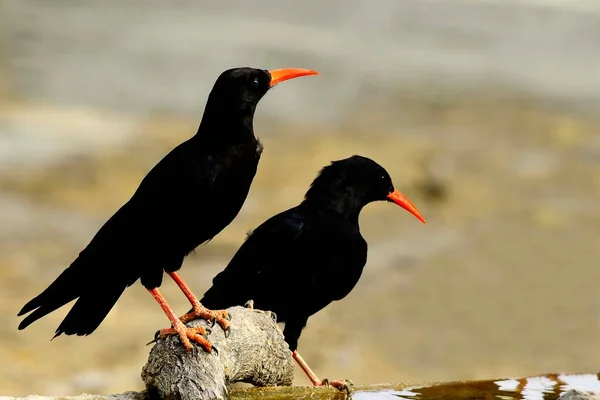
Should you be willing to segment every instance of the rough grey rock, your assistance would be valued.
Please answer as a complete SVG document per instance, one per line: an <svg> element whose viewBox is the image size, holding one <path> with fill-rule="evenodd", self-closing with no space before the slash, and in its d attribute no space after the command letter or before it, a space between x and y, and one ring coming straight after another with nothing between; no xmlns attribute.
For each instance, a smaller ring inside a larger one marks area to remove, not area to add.
<svg viewBox="0 0 600 400"><path fill-rule="evenodd" d="M293 380L294 368L290 350L270 313L238 306L228 309L231 319L231 334L226 339L224 332L218 325L214 326L208 338L219 350L218 354L205 352L196 344L197 352L188 353L177 336L172 336L158 341L151 351L147 363L142 370L142 377L150 394L156 394L162 399L228 399L228 385L238 382L250 383L255 386L290 386ZM208 326L204 319L189 322L188 326Z"/></svg>

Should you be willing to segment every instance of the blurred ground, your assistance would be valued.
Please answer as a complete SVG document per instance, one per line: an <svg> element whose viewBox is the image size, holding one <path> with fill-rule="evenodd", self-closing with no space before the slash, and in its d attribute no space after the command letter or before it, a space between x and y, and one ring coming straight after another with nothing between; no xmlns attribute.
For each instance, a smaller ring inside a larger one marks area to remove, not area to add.
<svg viewBox="0 0 600 400"><path fill-rule="evenodd" d="M254 128L266 146L259 172L243 210L229 228L184 263L183 275L199 295L234 253L247 231L273 214L297 203L319 169L328 162L357 153L372 157L389 169L397 187L410 197L429 221L426 226L389 204L372 204L362 212L361 227L371 249L364 277L351 295L312 318L302 337L299 349L318 374L332 378L350 377L357 382L424 381L530 375L545 372L596 371L600 354L600 268L600 124L596 117L600 102L600 76L597 71L600 42L600 8L593 2L572 2L572 9L549 0L526 3L424 0L280 3L231 1L218 3L178 1L165 8L163 2L105 1L102 8L92 1L0 0L0 340L0 392L7 395L105 393L141 388L139 373L149 350L143 345L167 320L140 285L130 288L92 337L49 340L67 310L61 310L19 333L16 312L61 272L107 218L133 193L143 175L171 148L194 133L208 91L220 71L236 65L317 68L323 75L285 83L260 103ZM163 287L170 302L180 312L187 310L186 300L170 282ZM296 383L308 383L300 373Z"/></svg>

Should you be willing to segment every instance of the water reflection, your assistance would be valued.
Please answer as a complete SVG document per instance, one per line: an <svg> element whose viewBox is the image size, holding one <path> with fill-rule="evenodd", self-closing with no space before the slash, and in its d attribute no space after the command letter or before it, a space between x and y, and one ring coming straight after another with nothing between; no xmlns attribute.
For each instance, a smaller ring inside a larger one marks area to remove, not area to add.
<svg viewBox="0 0 600 400"><path fill-rule="evenodd" d="M366 391L354 393L352 397L355 400L381 400L385 399L396 400L402 399L407 400L478 399L493 400L555 400L568 391L574 389L584 391L600 392L600 374L579 374L575 375L559 374L548 374L540 376L516 379L494 380L450 383L430 386L410 387L400 391L388 390L366 392Z"/></svg>

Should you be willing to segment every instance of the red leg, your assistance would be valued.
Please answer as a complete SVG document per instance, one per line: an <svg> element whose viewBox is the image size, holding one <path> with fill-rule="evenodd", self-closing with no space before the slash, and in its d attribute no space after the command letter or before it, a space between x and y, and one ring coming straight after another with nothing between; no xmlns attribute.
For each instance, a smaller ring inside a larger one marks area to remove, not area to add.
<svg viewBox="0 0 600 400"><path fill-rule="evenodd" d="M202 327L194 328L187 328L177 316L160 292L157 287L153 289L147 289L161 307L167 316L172 326L172 328L161 329L156 337L162 337L174 334L178 334L186 350L191 351L193 347L190 341L191 339L201 345L206 351L211 352L213 348L212 344L202 336L207 334L206 329Z"/></svg>
<svg viewBox="0 0 600 400"><path fill-rule="evenodd" d="M320 380L300 355L297 351L293 351L292 356L297 363L303 371L307 376L314 386L332 386L340 390L344 390L350 395L350 385L354 385L352 381L348 379L344 379L332 381L330 381L326 378L322 380Z"/></svg>
<svg viewBox="0 0 600 400"><path fill-rule="evenodd" d="M225 332L226 336L229 334L230 328L228 320L229 320L229 316L226 310L209 310L203 306L201 304L196 296L192 292L179 275L175 272L167 272L167 273L179 287L193 307L192 311L179 318L184 324L195 319L204 319L208 321L220 323L219 324Z"/></svg>

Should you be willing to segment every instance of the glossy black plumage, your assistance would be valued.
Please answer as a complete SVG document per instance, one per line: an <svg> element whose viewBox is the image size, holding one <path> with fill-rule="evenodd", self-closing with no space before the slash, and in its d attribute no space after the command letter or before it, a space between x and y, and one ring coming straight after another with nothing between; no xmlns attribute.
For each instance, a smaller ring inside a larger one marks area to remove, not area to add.
<svg viewBox="0 0 600 400"><path fill-rule="evenodd" d="M242 305L249 300L254 300L254 308L276 312L278 322L285 322L284 336L292 351L296 351L299 338L308 318L334 301L344 299L357 284L367 260L367 244L359 231L359 213L366 204L380 200L391 200L404 207L424 222L416 208L394 188L390 177L383 167L367 157L355 156L332 163L323 169L308 191L303 202L270 218L253 231L234 256L226 268L214 278L213 285L205 294L201 301L207 308L225 308L235 305Z"/></svg>
<svg viewBox="0 0 600 400"><path fill-rule="evenodd" d="M138 280L149 290L161 286L163 273L177 271L188 253L215 236L235 218L244 203L257 170L262 148L253 131L253 116L258 102L273 85L275 76L281 81L307 73L290 74L288 70L269 71L250 68L236 68L223 72L216 81L206 103L204 114L196 135L172 150L145 177L134 194L101 228L88 245L65 271L44 291L25 305L18 316L33 311L18 326L23 329L38 319L73 300L77 301L56 331L56 335L65 334L88 335L98 327L126 288Z"/></svg>

